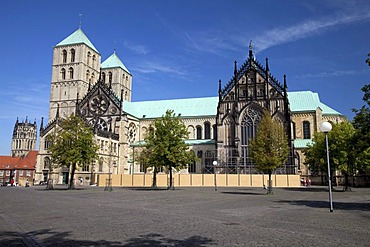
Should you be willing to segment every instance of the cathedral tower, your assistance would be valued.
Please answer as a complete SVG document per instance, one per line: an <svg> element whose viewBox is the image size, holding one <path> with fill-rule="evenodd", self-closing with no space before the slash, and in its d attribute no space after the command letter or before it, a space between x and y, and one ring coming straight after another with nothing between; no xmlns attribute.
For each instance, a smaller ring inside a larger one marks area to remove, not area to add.
<svg viewBox="0 0 370 247"><path fill-rule="evenodd" d="M59 105L59 113L62 117L66 117L74 113L78 96L78 95L82 96L85 95L89 87L89 83L96 83L99 76L100 63L101 57L98 51L80 28L63 40L54 47L50 96L49 121L55 117Z"/></svg>
<svg viewBox="0 0 370 247"><path fill-rule="evenodd" d="M123 89L123 96L125 101L131 101L132 89L132 75L116 54L115 52L101 64L102 79L113 91L118 97Z"/></svg>
<svg viewBox="0 0 370 247"><path fill-rule="evenodd" d="M36 120L33 124L28 122L28 119L26 118L25 122L19 122L17 118L13 132L11 153L12 157L15 157L26 156L28 152L32 150L36 150L36 143L37 133Z"/></svg>

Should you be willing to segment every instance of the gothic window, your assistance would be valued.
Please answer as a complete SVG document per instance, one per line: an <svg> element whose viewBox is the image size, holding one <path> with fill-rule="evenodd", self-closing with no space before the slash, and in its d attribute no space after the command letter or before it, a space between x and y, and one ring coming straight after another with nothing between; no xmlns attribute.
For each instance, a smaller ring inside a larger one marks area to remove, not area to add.
<svg viewBox="0 0 370 247"><path fill-rule="evenodd" d="M110 72L109 71L108 76L109 83L112 83L112 72Z"/></svg>
<svg viewBox="0 0 370 247"><path fill-rule="evenodd" d="M51 170L51 161L49 157L45 157L44 162L44 169L48 169Z"/></svg>
<svg viewBox="0 0 370 247"><path fill-rule="evenodd" d="M242 121L241 128L241 133L242 137L241 144L247 146L249 142L249 139L254 138L255 138L257 130L258 125L261 119L261 113L255 109L248 109L245 114Z"/></svg>
<svg viewBox="0 0 370 247"><path fill-rule="evenodd" d="M91 64L90 63L90 60L91 54L89 51L87 54L87 65Z"/></svg>
<svg viewBox="0 0 370 247"><path fill-rule="evenodd" d="M105 72L102 72L102 81L105 82L105 78L106 76Z"/></svg>
<svg viewBox="0 0 370 247"><path fill-rule="evenodd" d="M303 139L311 139L310 128L310 122L308 121L303 121Z"/></svg>
<svg viewBox="0 0 370 247"><path fill-rule="evenodd" d="M62 52L62 62L65 63L67 62L67 52L68 51L64 50Z"/></svg>
<svg viewBox="0 0 370 247"><path fill-rule="evenodd" d="M188 172L191 173L196 173L196 163L194 160L192 163L188 165Z"/></svg>
<svg viewBox="0 0 370 247"><path fill-rule="evenodd" d="M66 78L66 71L63 67L61 70L61 74L62 80L65 80Z"/></svg>
<svg viewBox="0 0 370 247"><path fill-rule="evenodd" d="M69 73L69 78L72 79L73 79L73 68L72 67L68 69L70 70L68 71Z"/></svg>
<svg viewBox="0 0 370 247"><path fill-rule="evenodd" d="M94 83L95 74L93 73L92 73L91 78L91 79Z"/></svg>
<svg viewBox="0 0 370 247"><path fill-rule="evenodd" d="M96 58L94 54L92 57L92 67L94 67L95 62Z"/></svg>
<svg viewBox="0 0 370 247"><path fill-rule="evenodd" d="M90 76L89 70L87 70L86 75L86 81L88 81Z"/></svg>
<svg viewBox="0 0 370 247"><path fill-rule="evenodd" d="M196 139L202 139L202 130L201 126L197 126L196 129Z"/></svg>
<svg viewBox="0 0 370 247"><path fill-rule="evenodd" d="M73 49L71 49L70 53L71 51L71 62L75 62L75 50Z"/></svg>
<svg viewBox="0 0 370 247"><path fill-rule="evenodd" d="M205 135L205 139L210 139L211 138L210 135L211 137L210 132L210 124L211 123L207 122L205 124L204 122Z"/></svg>

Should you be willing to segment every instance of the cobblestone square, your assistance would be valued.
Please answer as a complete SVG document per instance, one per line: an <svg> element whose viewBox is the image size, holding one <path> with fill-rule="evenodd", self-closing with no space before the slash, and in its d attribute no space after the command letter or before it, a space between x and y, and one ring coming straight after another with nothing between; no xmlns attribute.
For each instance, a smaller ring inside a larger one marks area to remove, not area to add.
<svg viewBox="0 0 370 247"><path fill-rule="evenodd" d="M370 190L366 188L353 188L351 192L342 192L340 186L333 192L334 212L329 213L328 192L326 187L292 188L274 188L274 195L270 196L265 195L266 191L261 188L218 188L218 192L211 188L177 188L173 192L162 189L154 190L146 188L114 188L112 192L106 192L102 187L81 187L75 190L66 190L61 187L54 190L45 190L44 186L27 187L0 187L0 246L370 246Z"/></svg>

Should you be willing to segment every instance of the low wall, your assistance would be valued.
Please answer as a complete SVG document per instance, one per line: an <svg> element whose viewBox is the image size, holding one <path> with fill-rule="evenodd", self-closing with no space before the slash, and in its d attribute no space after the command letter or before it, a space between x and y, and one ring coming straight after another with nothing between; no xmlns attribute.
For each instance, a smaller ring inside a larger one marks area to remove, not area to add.
<svg viewBox="0 0 370 247"><path fill-rule="evenodd" d="M175 187L192 187L190 186L199 187L210 187L215 186L215 180L218 187L263 187L263 185L267 185L268 175L260 174L182 174L173 174L173 183ZM152 174L111 174L112 186L121 187L151 187L153 178ZM278 175L272 174L273 187L300 187L300 175ZM169 183L169 174L157 174L157 187L167 187ZM108 174L98 175L97 186L106 186L108 178Z"/></svg>

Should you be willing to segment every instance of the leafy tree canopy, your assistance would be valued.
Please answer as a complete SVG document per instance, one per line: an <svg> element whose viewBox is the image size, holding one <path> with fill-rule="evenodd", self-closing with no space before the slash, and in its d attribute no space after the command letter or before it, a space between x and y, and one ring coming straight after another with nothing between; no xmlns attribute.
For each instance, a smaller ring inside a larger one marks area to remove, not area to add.
<svg viewBox="0 0 370 247"><path fill-rule="evenodd" d="M72 115L68 118L61 120L58 131L54 134L51 134L47 137L51 144L49 148L54 166L64 166L71 167L70 188L73 188L73 178L75 170L79 166L83 167L90 164L94 160L98 158L97 153L98 147L93 138L94 134L91 127L82 119L77 116Z"/></svg>
<svg viewBox="0 0 370 247"><path fill-rule="evenodd" d="M251 156L256 165L257 169L264 172L269 173L283 165L288 159L289 149L287 140L288 140L285 130L282 124L277 120L272 118L269 112L265 110L257 131L256 138L250 141L250 146Z"/></svg>
<svg viewBox="0 0 370 247"><path fill-rule="evenodd" d="M173 110L167 110L165 114L160 118L156 119L149 129L147 136L145 137L146 147L146 161L157 168L164 166L170 171L170 186L172 189L172 168L179 169L184 168L188 164L192 163L195 159L194 152L188 150L189 147L186 145L184 140L188 138L188 132L185 125L182 121L179 116L176 116Z"/></svg>

